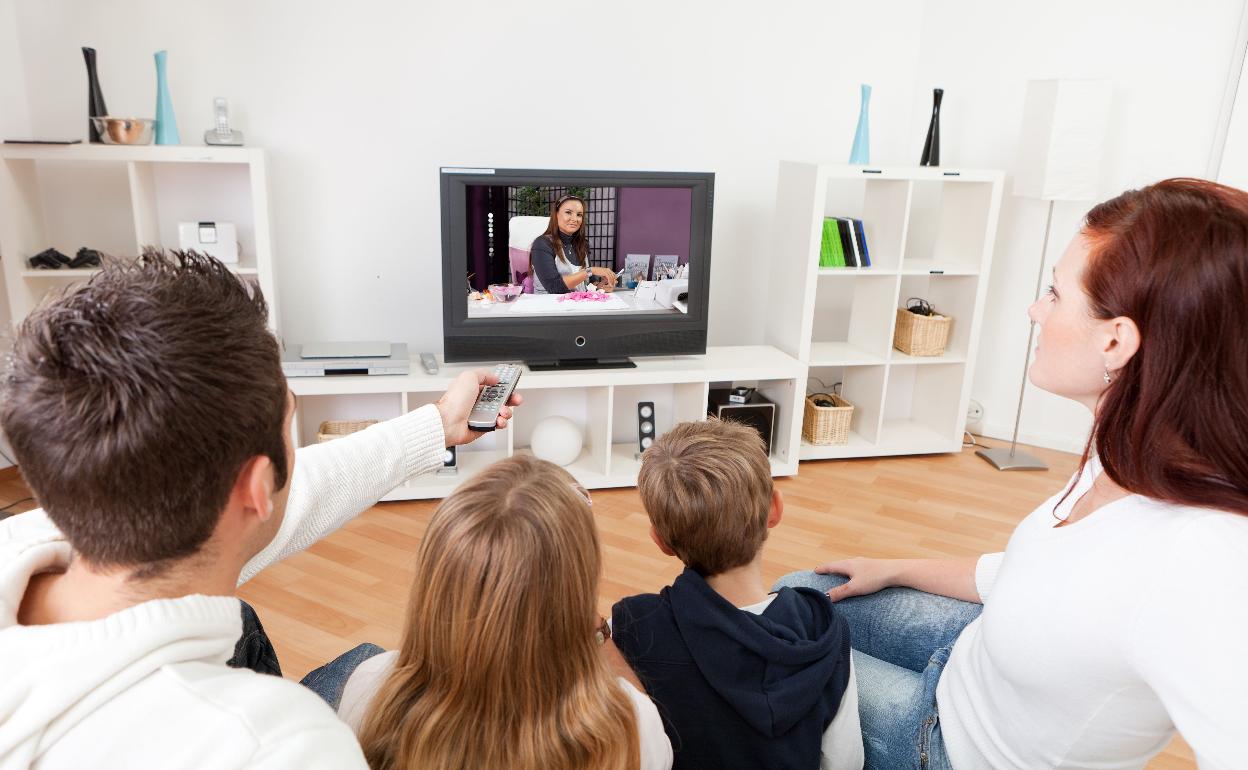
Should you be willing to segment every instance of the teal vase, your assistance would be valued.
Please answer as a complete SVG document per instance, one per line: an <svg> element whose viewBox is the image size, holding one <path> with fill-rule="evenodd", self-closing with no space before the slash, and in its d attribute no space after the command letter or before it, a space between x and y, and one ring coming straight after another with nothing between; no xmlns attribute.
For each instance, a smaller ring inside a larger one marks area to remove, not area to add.
<svg viewBox="0 0 1248 770"><path fill-rule="evenodd" d="M157 82L157 97L155 119L155 145L180 145L180 139L167 81L166 68L166 51L162 50L155 53L155 58Z"/></svg>
<svg viewBox="0 0 1248 770"><path fill-rule="evenodd" d="M861 84L861 101L860 112L849 160L849 164L869 164L869 104L871 92L871 85Z"/></svg>

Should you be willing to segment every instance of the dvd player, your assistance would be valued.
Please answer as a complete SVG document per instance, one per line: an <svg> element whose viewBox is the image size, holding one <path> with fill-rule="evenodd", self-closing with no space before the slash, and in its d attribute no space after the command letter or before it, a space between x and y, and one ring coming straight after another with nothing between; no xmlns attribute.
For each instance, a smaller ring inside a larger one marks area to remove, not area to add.
<svg viewBox="0 0 1248 770"><path fill-rule="evenodd" d="M323 357L326 348L323 343L318 351L315 346L292 345L283 354L281 363L284 374L288 377L303 377L349 375L406 375L410 373L410 359L406 343L390 343L388 355L374 345L352 349L349 343L337 343L338 348L336 357ZM313 347L313 355L304 355L304 347Z"/></svg>

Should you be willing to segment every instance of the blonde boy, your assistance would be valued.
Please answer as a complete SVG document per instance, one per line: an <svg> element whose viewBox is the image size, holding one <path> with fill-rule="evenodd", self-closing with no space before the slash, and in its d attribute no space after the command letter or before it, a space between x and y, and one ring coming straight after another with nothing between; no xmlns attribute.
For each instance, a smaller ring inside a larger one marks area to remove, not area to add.
<svg viewBox="0 0 1248 770"><path fill-rule="evenodd" d="M613 609L613 639L658 704L675 753L675 768L862 768L863 752L847 625L826 595L814 590L785 588L770 595L762 576L761 552L769 530L781 522L784 506L780 490L773 486L770 465L760 436L751 427L715 420L679 424L644 453L638 488L651 523L651 537L662 552L680 559L686 568L674 583L657 593L623 598Z"/></svg>

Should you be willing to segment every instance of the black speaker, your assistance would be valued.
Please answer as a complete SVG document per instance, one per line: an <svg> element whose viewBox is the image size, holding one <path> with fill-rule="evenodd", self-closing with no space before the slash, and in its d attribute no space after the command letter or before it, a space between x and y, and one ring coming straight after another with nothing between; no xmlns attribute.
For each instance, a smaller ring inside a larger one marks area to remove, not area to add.
<svg viewBox="0 0 1248 770"><path fill-rule="evenodd" d="M457 459L456 446L446 447L443 457L443 467L437 470L437 475L457 475Z"/></svg>
<svg viewBox="0 0 1248 770"><path fill-rule="evenodd" d="M643 452L650 447L656 436L655 410L653 402L638 402L637 406L638 420L638 430L639 452Z"/></svg>
<svg viewBox="0 0 1248 770"><path fill-rule="evenodd" d="M777 406L752 389L733 388L731 389L711 389L709 393L708 414L726 421L734 421L756 428L763 440L767 454L771 454L774 425Z"/></svg>

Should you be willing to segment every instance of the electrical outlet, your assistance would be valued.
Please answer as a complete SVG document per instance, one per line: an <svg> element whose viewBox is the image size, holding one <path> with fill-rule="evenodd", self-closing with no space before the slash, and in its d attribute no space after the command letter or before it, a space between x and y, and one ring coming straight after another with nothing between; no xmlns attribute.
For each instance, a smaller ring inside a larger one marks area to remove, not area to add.
<svg viewBox="0 0 1248 770"><path fill-rule="evenodd" d="M984 414L983 406L977 401L971 400L968 407L967 414L967 421L970 423L977 423L982 422Z"/></svg>

